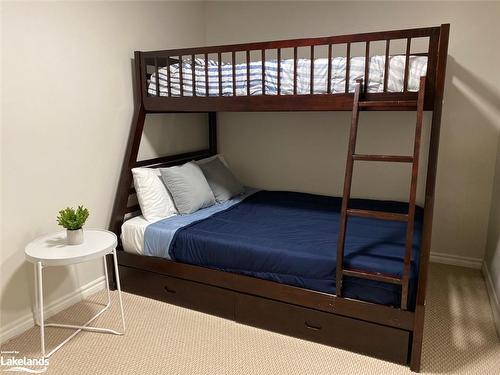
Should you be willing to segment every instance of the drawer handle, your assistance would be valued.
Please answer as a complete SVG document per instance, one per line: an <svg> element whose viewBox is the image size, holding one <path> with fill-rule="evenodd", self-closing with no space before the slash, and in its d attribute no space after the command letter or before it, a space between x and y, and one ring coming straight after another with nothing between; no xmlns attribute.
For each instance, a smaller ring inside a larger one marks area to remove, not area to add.
<svg viewBox="0 0 500 375"><path fill-rule="evenodd" d="M164 287L164 288L166 292L171 294L175 294L176 292L175 290L171 289L167 286Z"/></svg>
<svg viewBox="0 0 500 375"><path fill-rule="evenodd" d="M307 328L312 330L316 330L317 331L322 329L322 327L320 326L313 325L309 323L306 320L304 323Z"/></svg>

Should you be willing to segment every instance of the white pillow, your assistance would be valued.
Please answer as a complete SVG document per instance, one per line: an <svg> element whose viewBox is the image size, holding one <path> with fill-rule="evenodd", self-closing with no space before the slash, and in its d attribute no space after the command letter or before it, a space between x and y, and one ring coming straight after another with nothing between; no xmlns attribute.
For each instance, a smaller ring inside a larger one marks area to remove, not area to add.
<svg viewBox="0 0 500 375"><path fill-rule="evenodd" d="M158 169L150 168L133 168L132 171L134 182L134 186L137 193L137 197L141 208L142 214L146 220L153 222L172 216L178 213L168 191L161 178L161 174Z"/></svg>

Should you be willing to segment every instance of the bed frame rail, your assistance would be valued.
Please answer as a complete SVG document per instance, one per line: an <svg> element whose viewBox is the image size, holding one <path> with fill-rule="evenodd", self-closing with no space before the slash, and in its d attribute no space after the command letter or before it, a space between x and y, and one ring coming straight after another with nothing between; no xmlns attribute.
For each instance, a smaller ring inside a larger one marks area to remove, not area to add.
<svg viewBox="0 0 500 375"><path fill-rule="evenodd" d="M383 92L366 94L366 101L401 101L417 99L417 91L408 91L410 56L428 56L425 110L432 110L434 106L434 97L436 89L436 76L443 67L438 64L438 42L442 31L447 25L437 27L433 27L324 37L203 47L141 52L136 53L140 60L140 88L142 100L145 110L153 112L228 111L276 111L351 110L354 85L350 80L350 57L361 56L365 58L363 79L365 83L364 91L367 91L370 69L370 52L377 41L385 44L385 54ZM334 92L331 83L333 50L334 46L345 46L346 67L345 72L346 77L344 92ZM401 92L388 92L389 56L400 55L405 56L405 63L403 87ZM314 60L318 55L318 47L324 47L328 60L326 94L314 94ZM311 61L310 78L310 88L308 94L298 94L298 81L297 62L299 58L299 49L308 49L308 57ZM285 48L293 52L293 93L283 94L280 64ZM259 55L261 66L261 95L250 94L250 66L252 53ZM271 51L275 57L278 69L276 94L266 93L266 56L270 56ZM246 94L242 95L236 93L236 72L237 56L243 59L246 66ZM229 58L229 62L232 66L231 95L223 95L223 82L222 69L224 53ZM155 94L148 93L149 80L153 74L158 78L161 67L167 67L166 72L168 84L161 96L160 81L156 79ZM172 93L170 66L175 64L179 72L179 93ZM412 53L412 42L418 38L426 39L427 51ZM405 51L401 53L391 54L391 46L396 40L405 44ZM210 77L208 72L209 60L216 60L218 69L217 77ZM371 110L409 110L411 108L375 106ZM184 92L184 80L192 81L192 92ZM196 88L201 72L204 89L201 94ZM361 53L353 53L353 47L359 44L363 47ZM208 83L219 88L216 93L208 89ZM195 59L201 59L205 63L196 68ZM204 74L197 69L204 69Z"/></svg>

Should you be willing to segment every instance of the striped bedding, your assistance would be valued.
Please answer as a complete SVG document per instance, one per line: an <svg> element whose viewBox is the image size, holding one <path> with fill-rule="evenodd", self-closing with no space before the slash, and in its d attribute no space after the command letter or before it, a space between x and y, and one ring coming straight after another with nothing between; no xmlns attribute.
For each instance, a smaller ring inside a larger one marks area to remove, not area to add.
<svg viewBox="0 0 500 375"><path fill-rule="evenodd" d="M390 56L387 92L403 92L403 87L405 64L405 56ZM385 56L374 56L370 57L368 92L383 92ZM426 73L427 61L427 56L409 56L409 72L408 91L418 91L419 78ZM333 93L345 93L346 65L346 57L334 57L332 61L331 88ZM328 58L319 58L314 60L314 94L327 94ZM310 77L311 59L297 59L297 94L310 94ZM282 95L293 95L293 89L294 59L289 59L281 60L280 86ZM276 60L267 60L265 64L265 95L277 95L278 64ZM250 95L262 95L262 65L261 61L250 62ZM356 80L364 77L365 67L365 57L352 57L350 60L349 91L353 93ZM217 61L208 60L208 96L219 96L219 69ZM197 96L206 96L205 67L205 60L197 58L194 63L195 73L195 87ZM222 96L233 96L233 65L228 63L222 63ZM236 64L236 96L247 96L247 68L246 63ZM182 63L183 96L193 96L192 62L187 60ZM171 96L180 96L180 73L179 64L170 64ZM160 89L160 96L168 96L168 67L163 67L158 70ZM151 97L157 95L156 86L157 76L154 72L149 79L148 93Z"/></svg>

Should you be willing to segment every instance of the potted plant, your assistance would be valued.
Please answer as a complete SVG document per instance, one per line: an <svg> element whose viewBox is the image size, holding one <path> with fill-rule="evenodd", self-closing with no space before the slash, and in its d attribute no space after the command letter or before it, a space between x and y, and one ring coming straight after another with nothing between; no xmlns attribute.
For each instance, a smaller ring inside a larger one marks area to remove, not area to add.
<svg viewBox="0 0 500 375"><path fill-rule="evenodd" d="M82 228L86 221L89 215L89 210L81 205L76 209L68 207L64 209L59 211L59 215L57 217L57 221L60 226L66 228L67 232L67 243L71 245L78 245L83 243L83 230Z"/></svg>

